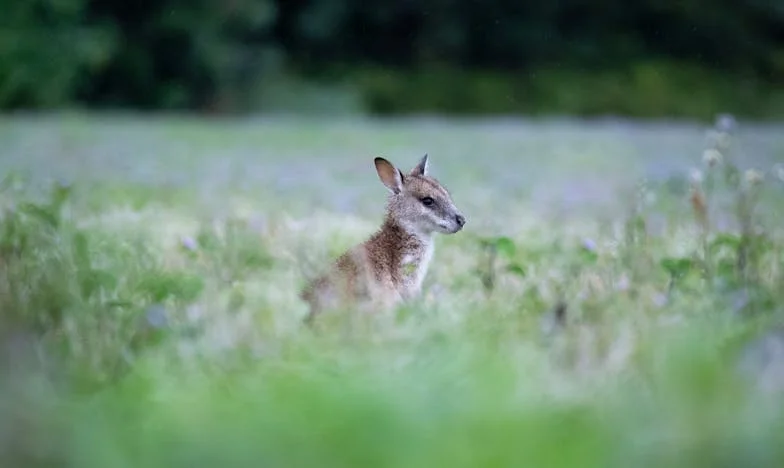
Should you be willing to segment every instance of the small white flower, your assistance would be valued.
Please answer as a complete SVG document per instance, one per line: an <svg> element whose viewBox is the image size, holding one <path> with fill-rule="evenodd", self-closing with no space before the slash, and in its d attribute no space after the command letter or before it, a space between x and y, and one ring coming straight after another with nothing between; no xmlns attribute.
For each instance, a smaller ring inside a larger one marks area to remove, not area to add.
<svg viewBox="0 0 784 468"><path fill-rule="evenodd" d="M745 179L748 185L752 186L759 185L763 181L764 177L763 173L755 169L750 169L745 172Z"/></svg>
<svg viewBox="0 0 784 468"><path fill-rule="evenodd" d="M716 166L722 162L723 158L721 152L713 148L709 148L711 149L706 149L703 153L703 161L707 166L711 168Z"/></svg>
<svg viewBox="0 0 784 468"><path fill-rule="evenodd" d="M703 181L703 176L702 172L698 169L695 168L691 170L690 175L690 179L693 184L699 184Z"/></svg>

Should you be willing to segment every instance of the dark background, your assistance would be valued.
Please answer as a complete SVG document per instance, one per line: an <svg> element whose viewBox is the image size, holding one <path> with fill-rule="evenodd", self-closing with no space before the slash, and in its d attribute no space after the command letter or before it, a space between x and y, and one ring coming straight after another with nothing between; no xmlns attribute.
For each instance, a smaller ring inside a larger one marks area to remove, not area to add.
<svg viewBox="0 0 784 468"><path fill-rule="evenodd" d="M784 0L555 0L551 1L467 0L4 0L0 17L0 109L46 109L76 106L121 109L174 110L226 113L303 109L296 101L320 102L321 112L348 102L363 112L379 114L426 112L461 114L522 114L555 113L579 115L616 114L645 117L680 116L707 118L724 110L759 119L784 116Z"/></svg>

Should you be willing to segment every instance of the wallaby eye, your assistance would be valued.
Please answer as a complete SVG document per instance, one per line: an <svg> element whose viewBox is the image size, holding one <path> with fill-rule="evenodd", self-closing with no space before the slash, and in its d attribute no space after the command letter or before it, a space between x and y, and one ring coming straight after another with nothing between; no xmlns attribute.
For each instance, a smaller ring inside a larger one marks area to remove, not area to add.
<svg viewBox="0 0 784 468"><path fill-rule="evenodd" d="M434 200L430 197L425 197L421 199L421 201L424 206L431 206L434 204Z"/></svg>

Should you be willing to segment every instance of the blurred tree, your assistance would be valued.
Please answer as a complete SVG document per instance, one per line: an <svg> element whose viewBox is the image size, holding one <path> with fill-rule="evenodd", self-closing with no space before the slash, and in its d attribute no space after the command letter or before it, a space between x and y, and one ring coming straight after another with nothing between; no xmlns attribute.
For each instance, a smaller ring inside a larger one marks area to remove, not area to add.
<svg viewBox="0 0 784 468"><path fill-rule="evenodd" d="M0 21L0 107L49 107L75 101L96 105L153 108L214 108L232 110L258 107L257 94L279 75L323 75L335 70L354 72L381 67L413 74L431 70L472 72L501 72L513 77L560 70L568 77L605 75L614 81L618 73L641 77L646 84L667 78L660 75L683 64L708 71L718 80L748 78L774 86L784 81L784 0L680 0L674 3L657 0L560 0L556 2L522 2L518 0L229 0L7 0ZM473 87L479 90L501 81L484 78ZM372 86L398 90L388 77ZM664 82L655 84L661 96L670 94ZM515 92L513 83L508 82L500 96ZM667 66L654 71L650 65L663 63ZM483 106L484 97L478 96L473 101ZM440 96L432 102L454 99Z"/></svg>
<svg viewBox="0 0 784 468"><path fill-rule="evenodd" d="M255 83L266 72L275 67L276 49L270 35L276 16L276 6L272 0L234 0L223 2L207 0L141 0L132 3L120 1L94 2L90 16L96 21L114 22L119 30L121 41L120 47L107 67L94 77L94 86L83 94L84 99L113 104L131 103L143 107L186 108L211 106L224 107L238 107L252 94Z"/></svg>
<svg viewBox="0 0 784 468"><path fill-rule="evenodd" d="M84 22L87 0L26 0L4 2L0 19L0 108L35 107L45 107L61 105L72 99L75 91L80 85L83 77L101 68L110 58L114 50L115 43L111 28Z"/></svg>
<svg viewBox="0 0 784 468"><path fill-rule="evenodd" d="M656 0L642 0L632 3L621 0L561 0L557 2L520 2L516 0L432 0L426 3L410 0L292 0L285 2L279 0L283 20L277 29L277 36L297 59L324 62L339 60L400 65L417 65L433 61L493 68L519 68L542 63L561 63L603 67L643 56L666 56L732 69L764 69L784 47L784 3L778 0L682 0L673 3Z"/></svg>

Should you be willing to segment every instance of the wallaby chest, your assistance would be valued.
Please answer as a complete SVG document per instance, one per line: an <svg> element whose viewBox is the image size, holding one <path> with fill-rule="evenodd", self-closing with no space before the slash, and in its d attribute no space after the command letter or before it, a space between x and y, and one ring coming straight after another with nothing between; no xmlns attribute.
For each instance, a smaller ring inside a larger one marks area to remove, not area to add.
<svg viewBox="0 0 784 468"><path fill-rule="evenodd" d="M419 292L433 254L433 244L431 236L420 236L402 229L398 226L387 224L366 246L368 257L376 280L381 287L395 291L404 299L412 297Z"/></svg>
<svg viewBox="0 0 784 468"><path fill-rule="evenodd" d="M423 245L418 249L405 253L402 258L400 264L399 285L398 283L397 288L403 297L407 299L417 295L421 290L422 285L427 272L433 255L434 249L433 243L430 242Z"/></svg>

